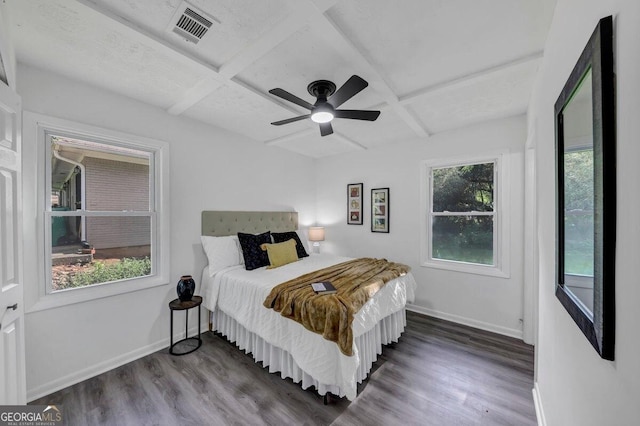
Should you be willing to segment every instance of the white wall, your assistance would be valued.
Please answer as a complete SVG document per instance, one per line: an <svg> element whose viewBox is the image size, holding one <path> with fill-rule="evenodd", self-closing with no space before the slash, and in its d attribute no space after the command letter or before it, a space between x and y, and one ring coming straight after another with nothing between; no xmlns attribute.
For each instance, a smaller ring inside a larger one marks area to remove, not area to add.
<svg viewBox="0 0 640 426"><path fill-rule="evenodd" d="M192 274L198 282L205 260L199 240L200 230L200 211L205 210L297 210L302 226L315 222L315 176L310 172L314 167L314 160L254 141L187 119L171 116L160 109L53 74L21 64L18 69L18 92L22 97L24 109L82 123L165 141L170 144L171 186L171 256L170 275L173 281L164 286L78 304L26 314L26 351L28 399L33 399L166 346L169 338L169 315L168 302L176 297L175 286L181 274ZM27 262L34 262L25 268L25 286L45 285L34 278L35 258L26 256ZM35 226L34 212L25 212L25 226ZM36 253L35 242L25 241L25 253ZM175 330L184 330L183 315L176 315ZM24 187L24 197L35 197L35 188ZM34 144L34 140L24 140L23 145Z"/></svg>
<svg viewBox="0 0 640 426"><path fill-rule="evenodd" d="M640 0L558 0L551 30L548 37L542 67L535 86L529 112L530 129L536 135L537 159L539 266L539 313L536 380L536 397L543 419L549 425L637 425L640 418L640 307L640 289L637 266L640 249L640 226L636 216L640 206L640 194L638 190L640 151L640 32ZM615 362L602 361L554 295L555 275L554 124L553 106L563 86L599 19L608 15L614 15L614 53L617 78L617 191L616 310Z"/></svg>
<svg viewBox="0 0 640 426"><path fill-rule="evenodd" d="M326 240L322 243L322 250L343 255L383 257L410 265L418 283L415 305L415 309L421 312L513 336L522 336L520 320L523 315L523 162L526 137L526 117L520 116L507 119L493 121L433 136L426 140L363 151L317 160L317 212L318 224L326 226ZM511 257L510 278L501 278L429 268L420 266L420 169L422 160L474 157L501 150L507 151L506 159L510 162L510 178L509 182L510 204L504 213L511 219L510 244ZM377 187L390 187L390 234L370 233L370 190ZM362 226L346 225L346 184L364 182L364 222Z"/></svg>

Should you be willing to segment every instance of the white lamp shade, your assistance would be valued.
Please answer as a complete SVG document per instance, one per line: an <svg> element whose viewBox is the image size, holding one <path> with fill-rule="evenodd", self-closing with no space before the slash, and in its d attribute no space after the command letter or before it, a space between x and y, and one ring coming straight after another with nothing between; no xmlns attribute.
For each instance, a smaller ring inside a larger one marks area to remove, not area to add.
<svg viewBox="0 0 640 426"><path fill-rule="evenodd" d="M325 231L324 227L310 227L309 230L309 241L324 241L325 237Z"/></svg>

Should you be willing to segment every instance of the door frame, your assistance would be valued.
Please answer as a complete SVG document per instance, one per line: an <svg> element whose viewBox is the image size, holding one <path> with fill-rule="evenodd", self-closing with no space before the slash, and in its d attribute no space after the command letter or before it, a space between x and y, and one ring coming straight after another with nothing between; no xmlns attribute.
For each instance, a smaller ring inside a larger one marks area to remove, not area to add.
<svg viewBox="0 0 640 426"><path fill-rule="evenodd" d="M0 2L0 60L6 82L0 79L0 173L0 232L4 239L0 243L0 353L0 371L3 377L0 395L0 405L26 405L26 374L23 269L22 172L21 118L22 114L21 100L16 91L16 61L9 33L10 23L7 2Z"/></svg>

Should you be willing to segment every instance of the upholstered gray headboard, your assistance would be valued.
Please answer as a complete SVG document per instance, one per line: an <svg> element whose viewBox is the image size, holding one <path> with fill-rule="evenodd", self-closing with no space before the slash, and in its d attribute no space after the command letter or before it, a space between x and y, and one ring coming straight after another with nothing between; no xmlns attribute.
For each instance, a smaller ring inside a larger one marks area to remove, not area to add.
<svg viewBox="0 0 640 426"><path fill-rule="evenodd" d="M279 232L293 231L298 229L298 212L258 211L202 211L201 227L201 234L204 236L223 236L234 235L240 232L255 234L268 231Z"/></svg>

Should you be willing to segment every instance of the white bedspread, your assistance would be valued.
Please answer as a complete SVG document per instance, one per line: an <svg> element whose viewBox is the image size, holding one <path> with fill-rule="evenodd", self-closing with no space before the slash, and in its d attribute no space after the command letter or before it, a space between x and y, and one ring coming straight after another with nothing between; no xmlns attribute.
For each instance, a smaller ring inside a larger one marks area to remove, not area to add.
<svg viewBox="0 0 640 426"><path fill-rule="evenodd" d="M314 254L299 261L274 269L262 268L247 272L242 265L224 269L210 278L206 267L203 272L201 294L203 294L203 305L211 311L220 310L231 317L248 330L258 335L268 343L288 351L300 368L322 383L339 386L350 401L356 397L356 372L360 359L357 349L354 343L354 355L350 357L343 355L335 343L326 340L320 335L306 330L301 324L283 317L272 309L265 308L262 304L274 286L306 273L349 260L349 258L323 254ZM413 275L409 273L388 283L362 307L354 317L353 328L354 338L372 329L378 321L393 313L403 309L406 303L414 301L415 281Z"/></svg>

